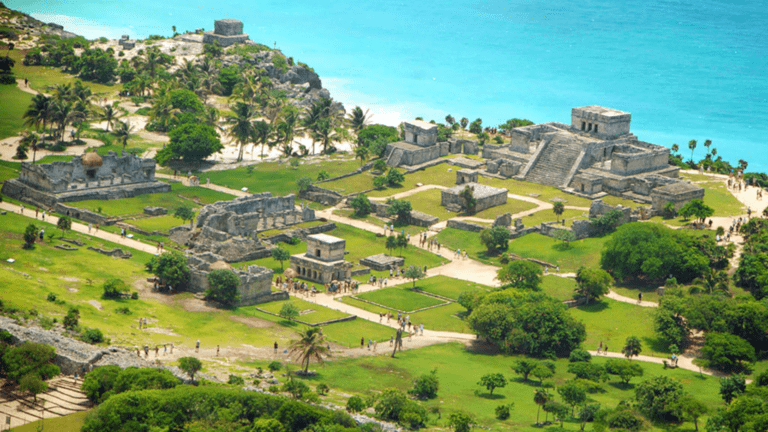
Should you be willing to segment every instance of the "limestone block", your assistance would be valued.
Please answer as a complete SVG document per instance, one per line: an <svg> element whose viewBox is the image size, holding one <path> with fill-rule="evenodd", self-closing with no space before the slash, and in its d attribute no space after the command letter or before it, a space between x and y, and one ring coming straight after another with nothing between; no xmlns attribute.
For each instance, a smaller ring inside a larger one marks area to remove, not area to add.
<svg viewBox="0 0 768 432"><path fill-rule="evenodd" d="M218 35L227 36L234 36L243 34L243 24L241 21L234 19L223 19L219 20L214 20L214 33Z"/></svg>
<svg viewBox="0 0 768 432"><path fill-rule="evenodd" d="M512 224L511 213L506 213L496 217L493 226L499 226L508 227Z"/></svg>

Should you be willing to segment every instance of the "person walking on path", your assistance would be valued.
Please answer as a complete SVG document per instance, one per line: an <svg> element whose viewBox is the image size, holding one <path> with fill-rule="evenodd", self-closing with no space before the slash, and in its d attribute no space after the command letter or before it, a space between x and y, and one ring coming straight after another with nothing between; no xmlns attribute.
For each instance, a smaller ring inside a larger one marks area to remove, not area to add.
<svg viewBox="0 0 768 432"><path fill-rule="evenodd" d="M200 341L198 340L196 341L196 345L195 352L198 353L199 351L200 345Z"/></svg>
<svg viewBox="0 0 768 432"><path fill-rule="evenodd" d="M274 343L274 354L277 354L278 350L278 344L276 340Z"/></svg>
<svg viewBox="0 0 768 432"><path fill-rule="evenodd" d="M88 233L90 233L92 229L92 223L89 223L88 226Z"/></svg>
<svg viewBox="0 0 768 432"><path fill-rule="evenodd" d="M35 212L35 217L37 220L39 212L39 207L36 207Z"/></svg>
<svg viewBox="0 0 768 432"><path fill-rule="evenodd" d="M155 350L155 357L157 358L159 354L159 346L156 345Z"/></svg>
<svg viewBox="0 0 768 432"><path fill-rule="evenodd" d="M218 345L217 344L216 357L219 357L220 350L220 346Z"/></svg>
<svg viewBox="0 0 768 432"><path fill-rule="evenodd" d="M360 346L361 349L363 349L365 344L365 338L363 337L361 337Z"/></svg>
<svg viewBox="0 0 768 432"><path fill-rule="evenodd" d="M638 295L638 303L641 303L642 301L642 293L641 291Z"/></svg>

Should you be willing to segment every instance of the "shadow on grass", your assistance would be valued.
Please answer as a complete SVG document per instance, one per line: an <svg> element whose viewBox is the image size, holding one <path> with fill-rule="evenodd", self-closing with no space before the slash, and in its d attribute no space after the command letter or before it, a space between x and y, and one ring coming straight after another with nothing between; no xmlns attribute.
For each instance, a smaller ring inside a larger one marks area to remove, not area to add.
<svg viewBox="0 0 768 432"><path fill-rule="evenodd" d="M540 386L535 381L530 379L530 378L526 381L521 377L517 377L513 379L510 379L510 381L515 382L519 384L524 385L531 387L537 388Z"/></svg>
<svg viewBox="0 0 768 432"><path fill-rule="evenodd" d="M583 311L586 312L600 312L608 308L609 307L608 303L604 302L600 301L602 302L593 303L586 305L578 306L578 309Z"/></svg>
<svg viewBox="0 0 768 432"><path fill-rule="evenodd" d="M667 343L659 336L650 336L648 337L643 337L642 339L647 345L650 349L656 352L672 354L670 353Z"/></svg>
<svg viewBox="0 0 768 432"><path fill-rule="evenodd" d="M619 382L610 382L608 385L619 390L624 391L631 390L635 388L635 385L631 383L625 383L621 381L617 381Z"/></svg>
<svg viewBox="0 0 768 432"><path fill-rule="evenodd" d="M497 400L504 399L507 397L506 396L496 393L498 394L484 393L476 392L476 395L481 398L491 400Z"/></svg>

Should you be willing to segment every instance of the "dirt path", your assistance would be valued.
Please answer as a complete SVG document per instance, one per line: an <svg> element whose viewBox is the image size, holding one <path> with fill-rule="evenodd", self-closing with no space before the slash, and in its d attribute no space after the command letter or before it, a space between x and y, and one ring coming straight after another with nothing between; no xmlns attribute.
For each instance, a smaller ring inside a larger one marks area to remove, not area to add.
<svg viewBox="0 0 768 432"><path fill-rule="evenodd" d="M40 93L27 85L25 87L24 83L24 79L18 79L16 80L18 89L29 94L36 95ZM42 94L48 97L52 96L49 94L44 93Z"/></svg>

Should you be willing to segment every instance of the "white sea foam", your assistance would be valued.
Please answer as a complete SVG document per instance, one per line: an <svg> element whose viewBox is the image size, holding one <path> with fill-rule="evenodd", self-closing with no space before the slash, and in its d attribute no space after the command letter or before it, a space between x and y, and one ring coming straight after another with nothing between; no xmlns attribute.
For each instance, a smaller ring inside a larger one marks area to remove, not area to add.
<svg viewBox="0 0 768 432"><path fill-rule="evenodd" d="M57 14L31 13L30 15L37 19L46 23L54 23L62 25L65 30L85 37L87 39L97 39L101 37L106 37L112 39L116 39L125 34L130 34L134 32L131 28L123 27L113 27L105 26L94 21L66 15Z"/></svg>

